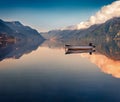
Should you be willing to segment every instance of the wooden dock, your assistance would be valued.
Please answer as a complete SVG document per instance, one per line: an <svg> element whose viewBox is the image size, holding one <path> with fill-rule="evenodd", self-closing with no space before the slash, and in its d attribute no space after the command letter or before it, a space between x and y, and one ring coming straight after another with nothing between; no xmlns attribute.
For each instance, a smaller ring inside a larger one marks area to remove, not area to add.
<svg viewBox="0 0 120 102"><path fill-rule="evenodd" d="M95 52L95 44L94 46L91 42L88 46L84 46L72 45L65 45L65 54L69 54L82 53L88 53L92 54L92 52Z"/></svg>

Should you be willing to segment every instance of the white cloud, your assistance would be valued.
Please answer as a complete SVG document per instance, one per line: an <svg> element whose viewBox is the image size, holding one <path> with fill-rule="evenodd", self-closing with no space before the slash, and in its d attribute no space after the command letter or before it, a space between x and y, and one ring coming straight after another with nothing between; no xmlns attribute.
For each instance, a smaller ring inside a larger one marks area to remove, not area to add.
<svg viewBox="0 0 120 102"><path fill-rule="evenodd" d="M118 0L109 5L102 7L100 11L99 11L93 16L91 16L89 20L85 22L82 22L76 25L74 25L70 27L64 28L67 29L71 29L72 27L72 31L74 29L81 29L90 27L91 25L104 23L106 21L114 17L120 17L120 0Z"/></svg>

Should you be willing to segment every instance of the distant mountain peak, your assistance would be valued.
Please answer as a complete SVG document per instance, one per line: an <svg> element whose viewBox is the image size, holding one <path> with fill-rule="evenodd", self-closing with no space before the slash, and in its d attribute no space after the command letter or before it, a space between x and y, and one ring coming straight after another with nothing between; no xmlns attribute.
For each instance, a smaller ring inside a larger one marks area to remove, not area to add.
<svg viewBox="0 0 120 102"><path fill-rule="evenodd" d="M1 18L0 21L3 21Z"/></svg>
<svg viewBox="0 0 120 102"><path fill-rule="evenodd" d="M13 24L19 26L23 26L23 24L22 24L18 21L12 21Z"/></svg>
<svg viewBox="0 0 120 102"><path fill-rule="evenodd" d="M32 39L36 37L39 37L39 39L44 40L44 39L40 34L40 33L36 31L38 30L32 29L32 28L28 26L24 26L23 24L18 21L6 21L8 22L1 20L0 21L0 33L7 33L5 34L10 35L16 37L16 38L24 40L30 38L28 39Z"/></svg>
<svg viewBox="0 0 120 102"><path fill-rule="evenodd" d="M0 21L1 23L5 23L4 22L1 18Z"/></svg>

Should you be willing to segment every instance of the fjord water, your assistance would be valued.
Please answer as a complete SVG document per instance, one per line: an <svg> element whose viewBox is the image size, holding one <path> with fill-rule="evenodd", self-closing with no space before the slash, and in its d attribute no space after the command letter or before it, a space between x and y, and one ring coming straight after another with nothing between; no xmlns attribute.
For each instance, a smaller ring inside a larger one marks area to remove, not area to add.
<svg viewBox="0 0 120 102"><path fill-rule="evenodd" d="M42 46L37 49L29 53L24 54L22 57L16 59L15 55L10 58L4 56L4 58L0 63L0 102L118 102L120 99L120 88L119 69L120 61L118 60L114 60L109 58L104 55L96 53L92 55L87 54L77 54L65 55L65 52L63 48L54 48L44 47ZM106 67L108 64L109 68ZM110 62L115 62L113 63Z"/></svg>

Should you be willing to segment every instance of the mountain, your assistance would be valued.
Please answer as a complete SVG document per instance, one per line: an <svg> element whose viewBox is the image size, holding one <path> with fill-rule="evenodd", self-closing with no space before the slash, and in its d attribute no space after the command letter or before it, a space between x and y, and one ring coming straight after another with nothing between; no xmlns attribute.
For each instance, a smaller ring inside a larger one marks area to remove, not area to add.
<svg viewBox="0 0 120 102"><path fill-rule="evenodd" d="M28 37L32 36L31 37L39 36L38 37L42 39L42 35L41 37L40 33L37 32L37 30L33 29L28 26L25 26L21 24L21 23L17 21L12 21L14 22L6 22L6 25L16 32L16 33L20 33L25 35L24 36Z"/></svg>
<svg viewBox="0 0 120 102"><path fill-rule="evenodd" d="M86 36L84 36L88 38L89 36L89 38L94 37L96 39L102 38L106 40L112 40L116 37L117 39L119 37L120 29L120 17L116 17L118 18L114 18L109 20L102 24L98 25L98 27L93 30Z"/></svg>
<svg viewBox="0 0 120 102"><path fill-rule="evenodd" d="M2 34L6 34L4 33L11 35L12 32L13 34L13 30L11 29L6 25L4 21L0 20L0 36Z"/></svg>
<svg viewBox="0 0 120 102"><path fill-rule="evenodd" d="M38 30L33 29L28 26L25 26L19 22L18 21L6 22L2 20L0 20L0 36L3 35L12 36L17 39L18 42L18 38L20 40L29 40L27 39L31 40L29 39L34 40L36 39L40 40L44 40L44 38L40 35L41 34L36 31Z"/></svg>
<svg viewBox="0 0 120 102"><path fill-rule="evenodd" d="M50 31L46 33L42 33L42 35L48 39L64 40L80 40L84 38L84 37L90 39L91 37L93 41L93 37L95 39L99 39L99 38L108 40L112 40L116 37L120 37L116 35L119 35L120 31L120 17L116 17L114 18L113 18L109 20L102 24L93 25L86 29L76 30L61 30L55 31L57 30Z"/></svg>

